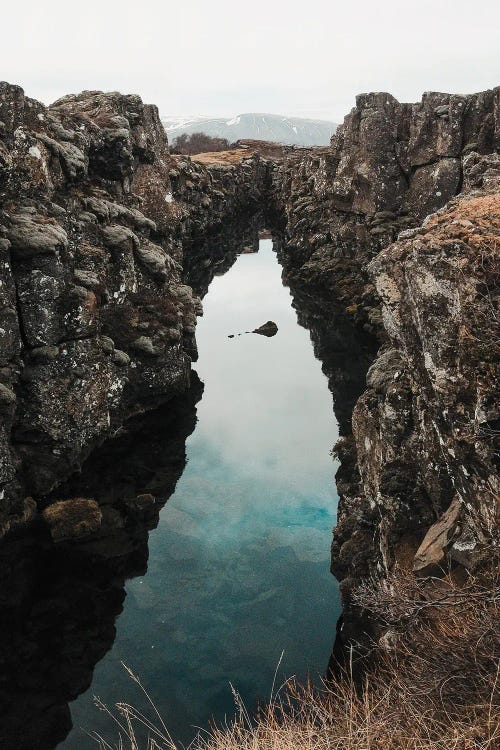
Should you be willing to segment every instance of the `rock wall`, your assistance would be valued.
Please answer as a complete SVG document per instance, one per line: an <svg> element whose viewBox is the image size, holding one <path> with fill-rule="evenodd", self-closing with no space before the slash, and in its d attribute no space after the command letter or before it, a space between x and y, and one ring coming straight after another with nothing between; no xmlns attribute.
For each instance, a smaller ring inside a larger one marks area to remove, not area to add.
<svg viewBox="0 0 500 750"><path fill-rule="evenodd" d="M471 152L486 154L497 150L500 138L500 88L478 94L466 96L427 92L419 104L401 104L388 93L362 94L356 98L356 105L332 138L331 147L289 151L274 173L272 215L283 236L283 260L288 278L310 294L334 298L353 320L369 331L383 338L378 297L367 268L372 257L404 231L418 226L427 215L440 208L461 190L463 181L463 159Z"/></svg>
<svg viewBox="0 0 500 750"><path fill-rule="evenodd" d="M0 482L0 536L18 520L27 520L36 510L36 504L79 466L92 450L133 415L166 400L188 387L191 361L196 358L195 325L202 303L183 278L183 267L194 266L206 240L217 233L228 219L243 222L260 208L268 172L266 162L254 154L232 165L201 165L183 157L172 157L156 107L143 104L139 97L91 92L68 96L47 107L25 96L21 88L4 83L0 85L0 249L2 256L0 275Z"/></svg>
<svg viewBox="0 0 500 750"><path fill-rule="evenodd" d="M377 570L384 572L395 564L411 565L416 573L434 573L442 566L459 564L473 570L480 566L492 544L498 544L499 496L497 439L498 433L498 318L500 255L500 158L496 155L485 157L472 153L463 162L465 191L427 219L421 228L385 248L368 267L382 301L383 323L389 339L368 371L367 388L355 406L352 422L360 481L352 484L345 496L333 548L333 568L342 579L345 595L360 578Z"/></svg>
<svg viewBox="0 0 500 750"><path fill-rule="evenodd" d="M274 171L274 216L281 233L283 267L300 309L314 308L321 325L310 324L312 337L332 383L337 412L339 372L347 380L353 363L332 344L332 329L345 330L347 320L382 347L370 369L368 359L352 348L358 366L363 361L367 371L367 387L354 408L351 433L347 426L336 449L342 464L336 478L341 502L332 550L332 570L339 579L346 609L345 637L360 635L355 609L349 605L352 591L366 575L382 575L396 563L424 573L459 564L474 568L498 540L498 485L494 443L498 430L498 409L494 399L498 357L498 274L499 202L500 88L470 96L429 93L417 105L401 104L388 94L361 95L329 147L288 153ZM356 383L360 380L359 366L354 367ZM346 427L345 413L338 421Z"/></svg>
<svg viewBox="0 0 500 750"><path fill-rule="evenodd" d="M48 108L26 97L19 87L0 84L0 247L3 257L0 274L0 400L0 525L2 532L34 514L37 508L75 489L64 482L105 438L115 434L130 417L172 398L188 387L191 361L196 358L195 324L209 280L235 259L237 246L256 241L255 229L264 221L280 236L280 258L302 322L308 326L332 388L342 436L337 451L342 463L337 478L341 501L331 560L349 609L351 591L363 576L383 573L396 562L424 571L449 560L474 567L496 535L493 440L498 428L493 398L497 311L495 304L498 236L498 149L500 142L500 89L469 96L427 93L418 105L401 104L388 94L362 95L327 148L291 149L231 160L197 161L171 154L156 110L134 96L88 92L63 98ZM78 505L81 529L104 523L102 509ZM58 535L64 521L53 508L50 524ZM350 410L363 389L368 367L367 388L356 404L350 430Z"/></svg>

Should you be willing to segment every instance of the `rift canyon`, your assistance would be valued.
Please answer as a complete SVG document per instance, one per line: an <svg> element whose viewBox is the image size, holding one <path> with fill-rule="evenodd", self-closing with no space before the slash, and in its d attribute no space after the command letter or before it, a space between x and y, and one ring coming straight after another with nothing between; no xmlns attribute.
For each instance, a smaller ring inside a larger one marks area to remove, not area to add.
<svg viewBox="0 0 500 750"><path fill-rule="evenodd" d="M257 248L264 229L271 238L300 325L307 330L331 391L338 430L336 484L340 502L331 551L331 569L339 584L343 607L328 671L327 694L313 699L331 712L332 720L296 714L302 693L257 724L234 729L230 747L420 748L495 749L500 741L497 672L499 651L498 584L498 282L500 231L500 87L469 96L427 92L417 104L403 104L387 93L361 94L328 146L300 148L249 140L226 152L188 156L172 154L157 109L136 96L90 91L64 97L48 107L26 96L19 86L0 83L0 572L1 584L0 700L2 747L19 750L54 748L72 727L68 704L91 685L94 668L112 646L127 580L147 570L148 538L186 465L186 440L193 430L203 387L193 368L197 358L196 325L210 284ZM369 741L358 726L335 734L342 721L328 702L329 690L337 706L347 700L354 715L367 700L376 723ZM381 713L380 686L391 697L390 722ZM268 320L265 296L255 328ZM231 309L227 309L227 333L235 333ZM270 352L282 333L262 341ZM257 364L260 372L271 366L264 356ZM427 737L416 719L426 715ZM275 744L280 732L291 744ZM417 712L405 717L405 704Z"/></svg>

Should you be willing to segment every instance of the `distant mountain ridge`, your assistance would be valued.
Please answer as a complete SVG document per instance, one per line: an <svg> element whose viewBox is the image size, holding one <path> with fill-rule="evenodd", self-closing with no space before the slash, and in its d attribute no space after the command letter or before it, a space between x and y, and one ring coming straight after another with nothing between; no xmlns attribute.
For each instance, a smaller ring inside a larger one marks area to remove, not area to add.
<svg viewBox="0 0 500 750"><path fill-rule="evenodd" d="M273 141L289 145L310 146L328 145L331 137L337 128L337 124L329 121L302 118L288 117L280 115L261 113L245 113L232 118L188 117L177 117L163 118L162 121L171 143L181 134L191 134L197 132L202 132L209 136L225 138L232 143L240 139L252 139Z"/></svg>

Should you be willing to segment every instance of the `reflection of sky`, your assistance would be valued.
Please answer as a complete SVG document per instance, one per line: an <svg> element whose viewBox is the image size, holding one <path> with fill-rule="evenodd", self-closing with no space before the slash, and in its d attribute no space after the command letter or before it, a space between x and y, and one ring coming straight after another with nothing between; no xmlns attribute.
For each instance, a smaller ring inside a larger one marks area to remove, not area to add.
<svg viewBox="0 0 500 750"><path fill-rule="evenodd" d="M325 461L324 446L332 447L337 437L330 396L318 361L314 359L308 332L297 325L295 312L291 306L289 292L281 283L281 270L271 249L271 240L263 240L259 255L243 255L227 275L214 280L204 304L206 316L199 321L198 334L200 359L197 369L206 387L206 394L199 408L199 424L192 441L196 445L201 441L209 443L214 452L219 451L228 465L237 464L239 473L265 477L267 481L304 493L319 492L324 496L332 491L331 475L333 466ZM254 334L228 339L228 334L251 330L270 319L277 323L279 331L273 339Z"/></svg>
<svg viewBox="0 0 500 750"><path fill-rule="evenodd" d="M205 725L213 714L220 720L233 709L229 681L240 690L249 707L268 695L281 650L286 650L281 676L323 673L327 663L340 606L335 582L329 573L329 548L336 504L330 449L337 437L330 393L306 331L298 326L288 291L281 285L280 270L269 241L263 241L258 255L242 255L227 274L214 280L204 303L205 315L199 322L197 335L200 357L196 368L205 384L196 430L188 441L188 463L173 495L162 512L158 529L151 533L148 575L128 582L125 609L118 621L115 646L97 667L91 689L71 706L75 725L98 726L109 733L110 726L91 706L91 694L98 694L109 703L118 700L142 701L119 665L120 659L140 674L174 733L187 741L192 735L191 725ZM229 339L227 334L250 330L271 319L280 327L273 339L251 334ZM74 734L62 747L74 747Z"/></svg>

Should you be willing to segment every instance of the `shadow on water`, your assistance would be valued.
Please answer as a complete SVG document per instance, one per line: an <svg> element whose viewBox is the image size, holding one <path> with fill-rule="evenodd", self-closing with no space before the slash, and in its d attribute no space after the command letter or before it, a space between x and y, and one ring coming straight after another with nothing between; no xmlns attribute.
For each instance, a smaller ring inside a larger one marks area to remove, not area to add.
<svg viewBox="0 0 500 750"><path fill-rule="evenodd" d="M185 440L196 424L196 403L201 398L202 384L195 376L190 392L177 398L153 412L132 420L120 436L102 446L88 461L81 477L69 491L102 498L108 505L108 515L115 513L111 500L136 496L139 492L154 491L160 503L148 517L136 518L132 515L118 528L110 517L102 537L87 544L54 546L40 528L10 537L0 548L0 733L4 750L50 750L67 735L72 726L68 703L90 686L95 665L111 647L116 636L115 621L123 608L126 579L146 573L148 558L148 532L157 524L159 509L172 493L186 463Z"/></svg>

